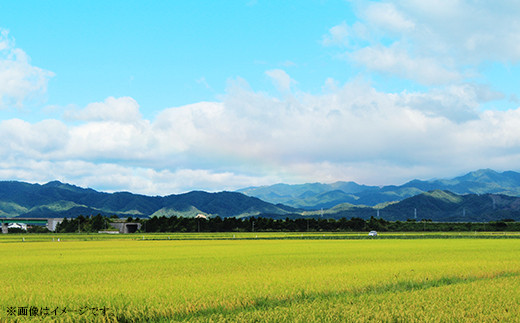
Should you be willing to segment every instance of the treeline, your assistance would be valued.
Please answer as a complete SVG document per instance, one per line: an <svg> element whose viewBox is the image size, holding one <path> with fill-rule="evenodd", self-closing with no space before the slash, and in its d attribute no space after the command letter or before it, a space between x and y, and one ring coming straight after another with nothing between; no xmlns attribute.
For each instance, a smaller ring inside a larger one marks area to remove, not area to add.
<svg viewBox="0 0 520 323"><path fill-rule="evenodd" d="M73 219L66 219L57 226L57 232L96 232L104 230L114 230L109 224L114 221L137 222L141 223L141 232L257 232L276 231L299 232L331 232L338 231L350 232L374 230L384 232L411 232L424 231L428 232L447 231L520 231L520 223L510 219L485 223L475 223L471 222L461 223L454 223L434 222L427 220L387 221L381 218L372 217L367 220L355 217L351 218L329 219L300 218L296 219L276 219L260 217L254 217L241 219L232 217L228 218L214 217L208 219L179 217L153 217L149 219L129 218L122 220L114 216L110 218L99 215L88 217L80 216Z"/></svg>
<svg viewBox="0 0 520 323"><path fill-rule="evenodd" d="M302 232L325 232L342 231L349 232L374 230L385 232L428 231L432 232L443 231L520 231L520 223L510 219L485 223L451 223L433 222L429 220L417 221L413 220L401 221L387 221L381 218L372 217L367 220L355 217L349 219L345 218L336 219L316 219L312 218L306 219L301 218L297 219L275 219L259 217L253 217L244 219L215 217L207 219L200 219L177 217L153 217L143 223L142 231L147 232L230 232L273 231Z"/></svg>
<svg viewBox="0 0 520 323"><path fill-rule="evenodd" d="M63 222L59 223L56 228L56 232L66 233L79 232L96 232L104 230L108 230L110 227L109 223L114 221L118 217L114 216L110 218L99 214L95 216L86 216L81 215L75 218L71 219L64 218ZM126 219L131 221L134 219L130 218Z"/></svg>

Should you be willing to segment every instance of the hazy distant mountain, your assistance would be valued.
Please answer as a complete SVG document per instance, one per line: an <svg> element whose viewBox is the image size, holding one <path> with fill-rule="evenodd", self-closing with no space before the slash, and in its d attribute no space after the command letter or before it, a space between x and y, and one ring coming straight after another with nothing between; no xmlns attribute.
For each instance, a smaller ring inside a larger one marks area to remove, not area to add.
<svg viewBox="0 0 520 323"><path fill-rule="evenodd" d="M42 185L11 181L1 181L0 186L0 217L7 217L23 216L28 217L75 217L81 215L117 215L121 217L146 217L154 215L161 216L194 216L199 213L224 217L257 215L261 213L280 214L287 214L295 211L295 209L281 205L274 205L254 197L250 197L240 193L230 192L211 193L196 191L183 194L160 197L154 197L123 192L113 193L105 193L79 187L55 181Z"/></svg>
<svg viewBox="0 0 520 323"><path fill-rule="evenodd" d="M359 197L355 195L362 192L378 191L380 187L372 186L360 185L354 182L338 182L330 184L314 183L293 185L287 184L277 184L269 186L251 187L237 190L249 196L253 196L272 203L279 203L298 208L305 208L309 209L320 208L329 208L335 205L346 202L355 204Z"/></svg>
<svg viewBox="0 0 520 323"><path fill-rule="evenodd" d="M279 184L268 186L244 188L238 191L247 195L257 197L270 203L280 203L298 208L313 209L328 208L341 203L349 203L355 205L365 205L372 206L382 203L398 201L432 190L445 190L460 194L480 194L493 193L514 196L520 196L520 173L510 171L499 173L489 169L484 169L468 173L463 176L448 179L432 180L428 181L414 180L399 186L385 186L381 187L360 185L353 182L338 182L331 184L323 184L319 183L295 185Z"/></svg>

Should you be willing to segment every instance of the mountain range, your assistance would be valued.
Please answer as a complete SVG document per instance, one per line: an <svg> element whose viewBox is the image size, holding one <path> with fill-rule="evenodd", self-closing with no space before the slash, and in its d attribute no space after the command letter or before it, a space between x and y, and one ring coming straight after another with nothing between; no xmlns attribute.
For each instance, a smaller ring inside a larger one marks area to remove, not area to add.
<svg viewBox="0 0 520 323"><path fill-rule="evenodd" d="M0 181L0 217L71 217L101 214L107 216L130 217L176 216L193 217L200 213L210 216L231 217L261 216L275 218L306 218L311 217L324 218L358 217L366 219L379 216L387 220L418 220L427 219L435 221L495 221L503 219L520 220L520 173L510 171L501 173L490 170L481 170L451 179L423 181L414 180L400 186L385 186L381 187L360 185L353 182L339 182L331 184L304 184L298 185L278 184L270 186L243 189L238 192L224 192L212 193L197 191L163 197L134 194L128 192L106 193L55 181L43 185L12 181Z"/></svg>
<svg viewBox="0 0 520 323"><path fill-rule="evenodd" d="M483 222L507 220L520 221L520 197L498 194L468 194L460 195L449 191L433 190L393 203L376 207L354 205L345 203L326 210L302 212L303 217L318 217L339 219L343 217L348 218L356 217L367 219L373 217L382 218L388 221L402 221L413 220L417 221L428 220L439 222Z"/></svg>
<svg viewBox="0 0 520 323"><path fill-rule="evenodd" d="M184 194L154 197L129 193L130 192L105 193L55 181L42 185L11 181L1 181L0 186L0 217L71 217L101 214L109 216L114 215L121 217L177 216L192 217L200 213L208 215L218 215L222 217L243 216L253 216L261 213L282 214L293 213L296 209L282 205L276 205L236 192L227 192L211 193L199 191L194 191Z"/></svg>
<svg viewBox="0 0 520 323"><path fill-rule="evenodd" d="M513 196L520 196L520 173L509 171L500 173L489 169L483 169L450 179L441 179L424 181L420 180L413 180L399 186L372 186L360 185L354 182L338 182L330 184L317 183L293 185L285 184L279 184L267 186L245 188L237 191L247 195L256 197L271 203L278 203L308 210L327 209L342 203L357 205L375 206L379 204L399 201L433 190L444 190L459 194L484 194L489 193Z"/></svg>

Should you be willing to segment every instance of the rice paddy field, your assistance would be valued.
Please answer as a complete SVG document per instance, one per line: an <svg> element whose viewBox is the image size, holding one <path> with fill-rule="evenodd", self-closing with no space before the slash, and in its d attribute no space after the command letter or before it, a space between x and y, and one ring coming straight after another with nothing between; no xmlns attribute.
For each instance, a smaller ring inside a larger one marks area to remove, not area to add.
<svg viewBox="0 0 520 323"><path fill-rule="evenodd" d="M325 233L236 233L204 234L109 235L0 235L0 266L3 280L0 286L0 321L97 322L172 322L179 321L202 322L314 322L370 321L415 322L475 322L518 321L520 316L520 235L510 233L390 234L368 239L365 234Z"/></svg>

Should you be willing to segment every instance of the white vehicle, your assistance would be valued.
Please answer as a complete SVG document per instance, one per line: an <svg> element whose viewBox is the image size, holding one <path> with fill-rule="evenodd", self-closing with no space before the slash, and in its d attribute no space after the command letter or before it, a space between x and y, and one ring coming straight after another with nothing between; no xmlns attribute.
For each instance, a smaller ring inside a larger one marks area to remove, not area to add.
<svg viewBox="0 0 520 323"><path fill-rule="evenodd" d="M377 231L371 231L367 234L370 236L377 236L377 234L378 236Z"/></svg>

